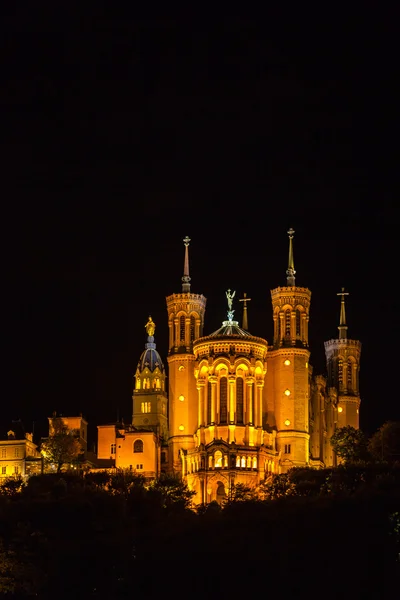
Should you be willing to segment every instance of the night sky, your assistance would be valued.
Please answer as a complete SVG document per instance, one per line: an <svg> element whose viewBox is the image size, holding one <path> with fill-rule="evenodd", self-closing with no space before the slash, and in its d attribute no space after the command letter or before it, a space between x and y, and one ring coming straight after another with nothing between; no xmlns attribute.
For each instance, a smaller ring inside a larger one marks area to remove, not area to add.
<svg viewBox="0 0 400 600"><path fill-rule="evenodd" d="M312 290L310 321L311 362L316 373L325 373L324 341L338 336L340 298L336 295L344 285L349 294L346 306L349 338L361 340L361 427L371 434L386 420L400 419L397 370L398 295L396 288L398 255L395 192L399 120L397 16L366 10L332 14L286 10L286 14L248 18L188 15L179 19L140 17L129 11L90 7L14 4L1 8L2 201L3 279L5 350L0 428L6 431L17 418L38 436L47 434L47 418L54 411L67 415L83 412L93 433L97 424L130 418L133 375L147 339L144 326L150 313L156 324L155 342L166 366L168 330L165 296L181 291L184 255L183 237L189 236L191 291L206 295L205 335L217 329L226 316L226 289L236 290L235 315L240 323L243 292L253 299L248 306L249 331L272 342L272 312L270 290L286 283L289 227L293 227L296 284Z"/></svg>

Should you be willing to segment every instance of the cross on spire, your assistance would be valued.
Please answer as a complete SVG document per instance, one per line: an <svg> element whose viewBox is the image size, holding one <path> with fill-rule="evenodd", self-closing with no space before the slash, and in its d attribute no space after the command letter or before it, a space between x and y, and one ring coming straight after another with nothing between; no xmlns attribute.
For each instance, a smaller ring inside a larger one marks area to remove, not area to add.
<svg viewBox="0 0 400 600"><path fill-rule="evenodd" d="M182 292L187 293L191 292L190 291L190 281L191 279L189 275L189 259L188 250L189 244L191 240L187 235L183 240L185 247L184 270L184 274L182 278Z"/></svg>
<svg viewBox="0 0 400 600"><path fill-rule="evenodd" d="M243 302L243 315L242 328L246 331L248 330L248 326L247 309L247 302L251 301L251 298L247 298L247 294L245 293L242 295L245 296L241 299L239 299L239 302Z"/></svg>
<svg viewBox="0 0 400 600"><path fill-rule="evenodd" d="M293 244L293 239L295 231L291 227L287 232L289 239L289 249L288 264L288 268L286 272L287 276L287 286L295 286L295 276L296 272L294 268Z"/></svg>

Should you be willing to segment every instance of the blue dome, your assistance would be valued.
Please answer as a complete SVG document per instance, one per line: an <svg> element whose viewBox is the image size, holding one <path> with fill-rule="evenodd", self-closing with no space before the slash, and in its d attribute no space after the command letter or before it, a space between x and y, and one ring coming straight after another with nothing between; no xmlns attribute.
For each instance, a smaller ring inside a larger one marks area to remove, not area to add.
<svg viewBox="0 0 400 600"><path fill-rule="evenodd" d="M160 356L156 349L156 345L153 341L149 341L149 342L145 344L145 349L140 358L138 364L138 370L142 371L147 368L148 368L150 372L154 372L157 367L164 375L165 371L164 365ZM154 340L154 336L149 336L148 339Z"/></svg>

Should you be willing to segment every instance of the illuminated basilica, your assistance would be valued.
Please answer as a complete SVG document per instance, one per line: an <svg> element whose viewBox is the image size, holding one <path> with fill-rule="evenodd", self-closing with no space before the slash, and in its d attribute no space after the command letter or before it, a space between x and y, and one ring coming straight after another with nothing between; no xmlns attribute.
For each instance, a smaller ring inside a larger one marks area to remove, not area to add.
<svg viewBox="0 0 400 600"><path fill-rule="evenodd" d="M163 472L178 475L196 492L195 503L222 502L234 485L241 483L252 488L275 473L282 473L295 466L311 466L317 468L335 465L335 457L329 442L335 428L347 425L359 428L359 378L361 342L347 338L344 289L338 294L341 298L339 337L325 342L327 376L313 375L308 340L308 332L311 292L308 288L296 286L293 252L293 232L290 228L288 267L286 273L286 286L271 290L272 312L274 328L272 344L248 331L247 316L247 298L244 293L242 324L234 320L235 291L226 291L227 315L219 329L204 336L206 297L192 292L189 271L189 237L184 239L184 265L181 290L166 298L169 333L168 356L168 385L165 365L156 348L154 323L151 316L146 324L147 340L134 376L132 424L98 425L98 459L105 464L109 461L115 468L129 468L151 479L159 476Z"/></svg>

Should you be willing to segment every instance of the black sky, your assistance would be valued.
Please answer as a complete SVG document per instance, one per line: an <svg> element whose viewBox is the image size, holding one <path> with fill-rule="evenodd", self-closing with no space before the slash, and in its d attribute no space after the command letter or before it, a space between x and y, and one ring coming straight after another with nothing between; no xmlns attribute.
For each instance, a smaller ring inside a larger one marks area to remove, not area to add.
<svg viewBox="0 0 400 600"><path fill-rule="evenodd" d="M217 329L226 315L225 289L230 288L249 295L249 331L272 340L271 288L285 284L289 227L295 228L296 283L312 290L310 328L312 363L317 372L325 372L323 341L337 336L340 288L347 287L349 337L362 340L361 385L361 426L370 433L388 419L400 419L395 380L389 377L396 368L397 300L396 283L397 243L398 83L396 14L345 9L347 13L301 12L245 18L144 18L127 11L69 5L64 8L26 3L1 9L3 204L5 365L5 397L0 426L5 430L13 419L22 419L28 428L46 434L46 419L55 410L64 414L83 412L92 426L131 415L132 377L147 338L143 327L150 313L156 323L156 344L166 363L167 337L166 295L181 291L185 235L191 236L190 261L192 292L207 296L205 334ZM235 313L241 321L239 302Z"/></svg>

